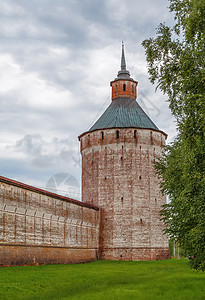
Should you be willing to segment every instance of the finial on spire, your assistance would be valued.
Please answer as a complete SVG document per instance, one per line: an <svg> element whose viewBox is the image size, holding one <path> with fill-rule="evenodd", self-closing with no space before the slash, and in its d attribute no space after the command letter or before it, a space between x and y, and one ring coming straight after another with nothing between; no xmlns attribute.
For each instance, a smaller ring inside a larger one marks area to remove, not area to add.
<svg viewBox="0 0 205 300"><path fill-rule="evenodd" d="M128 70L126 70L126 64L125 57L124 44L122 40L122 48L121 63L121 69L118 73L117 77L120 78L130 78L130 74Z"/></svg>
<svg viewBox="0 0 205 300"><path fill-rule="evenodd" d="M121 69L122 71L126 70L125 54L124 51L124 44L122 40L122 49L121 64Z"/></svg>

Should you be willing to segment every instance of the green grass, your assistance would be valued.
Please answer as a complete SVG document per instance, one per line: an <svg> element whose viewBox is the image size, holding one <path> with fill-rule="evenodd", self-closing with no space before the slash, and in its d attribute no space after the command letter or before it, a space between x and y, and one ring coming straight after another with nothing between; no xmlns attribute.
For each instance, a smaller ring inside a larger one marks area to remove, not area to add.
<svg viewBox="0 0 205 300"><path fill-rule="evenodd" d="M58 265L38 266L18 267L0 268L0 299L61 299L136 299L143 300L147 299L151 300L155 299L172 300L184 299L188 300L205 299L205 273L192 271L187 264L187 260L176 260L172 259L164 261L138 262L128 262L120 261L116 262L110 261L99 261L85 264L69 265Z"/></svg>

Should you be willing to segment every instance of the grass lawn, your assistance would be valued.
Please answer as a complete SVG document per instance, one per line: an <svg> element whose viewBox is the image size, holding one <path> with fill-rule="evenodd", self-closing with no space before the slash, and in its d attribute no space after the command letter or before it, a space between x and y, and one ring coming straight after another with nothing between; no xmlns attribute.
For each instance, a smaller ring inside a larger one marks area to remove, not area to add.
<svg viewBox="0 0 205 300"><path fill-rule="evenodd" d="M120 261L116 262L110 261L98 261L86 264L68 265L59 265L37 266L0 268L0 299L61 299L143 299L147 299L151 300L156 299L170 300L183 299L189 300L190 299L205 299L205 273L192 271L187 264L187 260L176 260L172 259L164 261L136 262L128 262Z"/></svg>

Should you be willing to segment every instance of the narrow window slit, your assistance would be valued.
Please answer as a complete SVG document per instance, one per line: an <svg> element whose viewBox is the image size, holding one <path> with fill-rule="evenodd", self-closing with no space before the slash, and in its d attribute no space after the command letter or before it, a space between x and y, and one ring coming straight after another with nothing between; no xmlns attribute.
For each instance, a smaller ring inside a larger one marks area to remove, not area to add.
<svg viewBox="0 0 205 300"><path fill-rule="evenodd" d="M118 140L119 136L119 130L117 130L116 133L116 137Z"/></svg>

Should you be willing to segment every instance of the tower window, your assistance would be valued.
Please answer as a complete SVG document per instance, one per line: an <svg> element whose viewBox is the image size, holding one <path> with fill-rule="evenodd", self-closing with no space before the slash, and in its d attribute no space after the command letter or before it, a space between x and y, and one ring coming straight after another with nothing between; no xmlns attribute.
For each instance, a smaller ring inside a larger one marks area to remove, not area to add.
<svg viewBox="0 0 205 300"><path fill-rule="evenodd" d="M137 130L134 130L134 138L137 138Z"/></svg>
<svg viewBox="0 0 205 300"><path fill-rule="evenodd" d="M123 84L123 91L126 91L126 84Z"/></svg>
<svg viewBox="0 0 205 300"><path fill-rule="evenodd" d="M117 85L115 85L115 92L117 92Z"/></svg>
<svg viewBox="0 0 205 300"><path fill-rule="evenodd" d="M119 136L119 130L117 130L116 133L116 137L118 140Z"/></svg>
<svg viewBox="0 0 205 300"><path fill-rule="evenodd" d="M150 132L150 136L151 144L153 144L153 139L152 132Z"/></svg>
<svg viewBox="0 0 205 300"><path fill-rule="evenodd" d="M104 132L102 130L101 135L101 139L104 140Z"/></svg>
<svg viewBox="0 0 205 300"><path fill-rule="evenodd" d="M134 93L134 85L132 85L132 93Z"/></svg>

